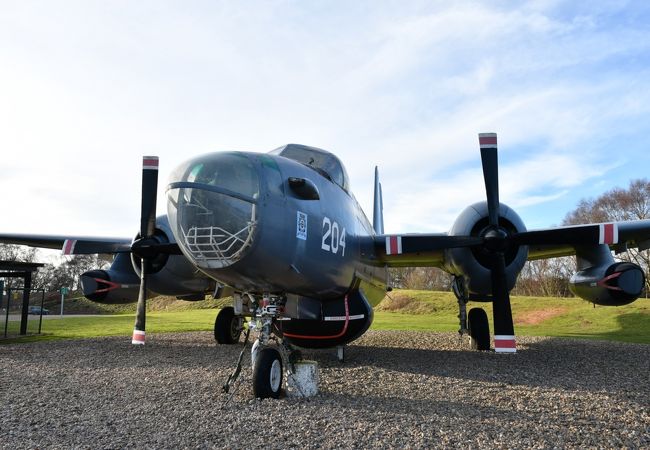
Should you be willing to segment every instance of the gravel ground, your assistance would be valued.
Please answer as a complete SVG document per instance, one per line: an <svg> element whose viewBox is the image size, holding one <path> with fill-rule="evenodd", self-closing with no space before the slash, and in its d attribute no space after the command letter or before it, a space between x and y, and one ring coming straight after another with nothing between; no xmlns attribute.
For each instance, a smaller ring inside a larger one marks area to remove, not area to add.
<svg viewBox="0 0 650 450"><path fill-rule="evenodd" d="M650 345L520 337L517 355L502 355L465 351L454 333L370 332L347 350L347 362L337 363L333 351L305 351L305 356L320 362L321 394L311 399L253 400L251 385L250 358L246 358L240 387L230 404L219 390L237 359L241 346L216 346L209 332L148 335L146 348L132 346L126 337L0 346L0 447L5 448L242 448L247 447L286 448L451 447L474 448L623 447L650 448Z"/></svg>

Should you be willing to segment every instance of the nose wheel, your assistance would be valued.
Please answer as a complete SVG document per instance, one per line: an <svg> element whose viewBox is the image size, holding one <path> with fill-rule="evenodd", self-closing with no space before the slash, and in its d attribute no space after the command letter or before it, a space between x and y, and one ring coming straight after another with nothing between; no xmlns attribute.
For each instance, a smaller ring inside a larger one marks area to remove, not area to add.
<svg viewBox="0 0 650 450"><path fill-rule="evenodd" d="M281 391L283 376L283 367L282 358L279 351L272 347L267 347L260 350L256 358L253 370L253 391L256 398L279 398Z"/></svg>

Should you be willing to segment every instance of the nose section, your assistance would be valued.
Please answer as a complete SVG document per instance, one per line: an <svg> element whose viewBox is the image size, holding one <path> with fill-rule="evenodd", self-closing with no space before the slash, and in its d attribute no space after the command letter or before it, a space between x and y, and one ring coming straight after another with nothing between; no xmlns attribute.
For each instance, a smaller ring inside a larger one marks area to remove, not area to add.
<svg viewBox="0 0 650 450"><path fill-rule="evenodd" d="M168 215L172 231L183 253L201 268L210 269L224 268L231 265L243 257L252 244L255 235L257 220L257 201L259 197L259 177L255 166L246 154L238 153L215 153L196 158L181 165L172 173L167 190Z"/></svg>

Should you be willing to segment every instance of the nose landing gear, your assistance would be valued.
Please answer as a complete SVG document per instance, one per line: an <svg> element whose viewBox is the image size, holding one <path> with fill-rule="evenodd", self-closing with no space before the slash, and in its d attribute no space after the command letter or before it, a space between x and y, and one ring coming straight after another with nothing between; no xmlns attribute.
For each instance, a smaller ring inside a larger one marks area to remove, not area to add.
<svg viewBox="0 0 650 450"><path fill-rule="evenodd" d="M302 360L302 354L283 339L275 321L283 320L285 297L264 295L261 299L247 293L250 300L250 313L252 318L248 325L247 337L250 331L256 332L258 336L251 350L251 356L253 377L253 392L256 398L279 398L282 393L284 374L286 370L287 377L292 377L296 372L294 364ZM236 316L233 308L224 308L217 318L215 325L215 337L219 343L223 343L218 339L223 338L224 343L230 343L236 333L238 341L243 325L243 318ZM224 387L224 391L228 392L231 385L235 383L241 369L243 350L236 368ZM301 391L300 384L296 390Z"/></svg>

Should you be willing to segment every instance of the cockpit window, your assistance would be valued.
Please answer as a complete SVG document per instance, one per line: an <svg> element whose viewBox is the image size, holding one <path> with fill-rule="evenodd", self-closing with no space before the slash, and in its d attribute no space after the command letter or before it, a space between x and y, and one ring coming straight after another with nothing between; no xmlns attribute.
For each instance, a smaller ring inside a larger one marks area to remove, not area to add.
<svg viewBox="0 0 650 450"><path fill-rule="evenodd" d="M341 187L347 192L349 188L348 179L345 169L338 158L332 154L324 150L313 147L295 144L289 144L272 151L270 153L288 158L301 163L315 170Z"/></svg>
<svg viewBox="0 0 650 450"><path fill-rule="evenodd" d="M259 194L259 183L256 171L246 156L241 154L225 152L202 156L189 161L178 167L170 177L170 182L187 182L200 183L224 188L252 198Z"/></svg>
<svg viewBox="0 0 650 450"><path fill-rule="evenodd" d="M195 158L182 164L172 173L167 191L169 223L180 247L186 256L203 269L217 269L229 266L240 259L248 250L252 244L257 224L257 204L260 190L258 173L252 161L245 153L214 153Z"/></svg>

